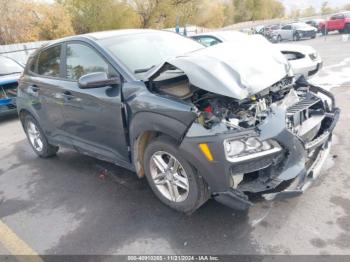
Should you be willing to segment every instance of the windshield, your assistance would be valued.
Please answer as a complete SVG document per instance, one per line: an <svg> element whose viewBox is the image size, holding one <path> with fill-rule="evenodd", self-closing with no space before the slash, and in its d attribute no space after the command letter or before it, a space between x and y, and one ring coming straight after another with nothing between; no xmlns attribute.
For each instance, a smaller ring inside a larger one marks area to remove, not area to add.
<svg viewBox="0 0 350 262"><path fill-rule="evenodd" d="M105 47L140 79L143 78L139 75L146 72L156 66L163 63L167 60L183 54L203 48L205 47L195 41L176 34L175 33L158 31L160 32L144 33L122 36L118 36L106 39L100 41L101 45Z"/></svg>
<svg viewBox="0 0 350 262"><path fill-rule="evenodd" d="M10 59L6 57L1 57L0 55L0 75L5 75L17 73L21 73L23 70L23 68L17 63L11 59Z"/></svg>

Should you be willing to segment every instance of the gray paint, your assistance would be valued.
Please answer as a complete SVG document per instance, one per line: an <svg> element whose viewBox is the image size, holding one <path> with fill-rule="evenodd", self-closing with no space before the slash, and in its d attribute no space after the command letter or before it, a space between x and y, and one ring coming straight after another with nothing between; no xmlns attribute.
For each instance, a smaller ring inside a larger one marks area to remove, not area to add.
<svg viewBox="0 0 350 262"><path fill-rule="evenodd" d="M166 63L173 65L182 70L187 76L192 84L207 91L238 99L244 99L261 91L276 83L289 74L291 74L290 69L290 65L283 55L271 44L264 39L251 37L240 41L224 43L195 51L173 59L168 60ZM167 67L163 65L149 72L145 79L149 79Z"/></svg>

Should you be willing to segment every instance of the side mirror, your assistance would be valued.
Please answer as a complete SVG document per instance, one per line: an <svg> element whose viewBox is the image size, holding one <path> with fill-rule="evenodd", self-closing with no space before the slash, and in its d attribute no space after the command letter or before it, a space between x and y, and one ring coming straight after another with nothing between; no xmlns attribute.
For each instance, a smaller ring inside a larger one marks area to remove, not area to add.
<svg viewBox="0 0 350 262"><path fill-rule="evenodd" d="M115 77L109 78L106 72L97 72L95 73L91 73L81 76L78 81L79 88L83 89L96 88L112 85L117 85L121 83L121 81L119 77Z"/></svg>

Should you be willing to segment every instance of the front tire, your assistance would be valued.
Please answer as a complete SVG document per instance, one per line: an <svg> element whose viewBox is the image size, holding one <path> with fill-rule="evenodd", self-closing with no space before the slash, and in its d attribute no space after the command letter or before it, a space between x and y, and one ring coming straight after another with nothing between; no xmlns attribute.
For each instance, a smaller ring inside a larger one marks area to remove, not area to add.
<svg viewBox="0 0 350 262"><path fill-rule="evenodd" d="M300 41L300 37L299 33L295 33L293 37L293 40L296 41Z"/></svg>
<svg viewBox="0 0 350 262"><path fill-rule="evenodd" d="M46 158L54 156L58 152L59 148L59 147L49 144L49 143L43 131L38 123L31 115L27 114L24 118L23 123L24 129L27 136L29 142L33 150L39 157Z"/></svg>
<svg viewBox="0 0 350 262"><path fill-rule="evenodd" d="M210 195L209 192L208 187L203 178L198 175L196 171L187 160L185 160L179 152L178 147L173 140L165 136L161 136L150 142L145 151L144 158L144 167L147 180L154 194L165 204L175 210L186 213L192 213L208 200Z"/></svg>

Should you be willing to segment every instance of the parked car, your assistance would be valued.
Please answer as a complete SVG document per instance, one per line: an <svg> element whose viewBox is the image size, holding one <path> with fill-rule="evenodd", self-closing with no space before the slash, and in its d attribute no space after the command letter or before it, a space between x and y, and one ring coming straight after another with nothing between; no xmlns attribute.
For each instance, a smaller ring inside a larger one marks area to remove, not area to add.
<svg viewBox="0 0 350 262"><path fill-rule="evenodd" d="M348 12L342 12L335 14L330 17L330 19L325 21L320 24L321 30L321 31L323 35L328 34L329 31L339 31L339 33L350 33L350 11L346 11Z"/></svg>
<svg viewBox="0 0 350 262"><path fill-rule="evenodd" d="M234 43L225 43L206 48L194 41L170 32L150 30L120 30L86 34L53 41L35 52L29 59L19 85L17 105L20 119L31 146L36 154L44 158L55 155L60 146L70 147L82 153L106 160L134 171L140 177L146 176L149 184L156 196L165 204L178 211L193 212L211 197L235 209L247 209L253 204L248 196L256 192L268 199L300 195L316 177L330 149L332 132L339 116L332 94L318 87L310 85L304 81L295 83L288 62L274 46L263 38L246 38Z"/></svg>
<svg viewBox="0 0 350 262"><path fill-rule="evenodd" d="M303 75L306 79L316 74L322 67L323 62L320 56L313 47L304 45L277 44L273 45L286 57L290 64L292 68L294 74L298 76ZM235 31L216 31L212 32L209 32L196 35L191 37L206 46L209 46L225 42L233 42L238 41L242 38L250 37Z"/></svg>
<svg viewBox="0 0 350 262"><path fill-rule="evenodd" d="M2 56L0 56L0 116L7 115L7 114L16 113L16 97L18 81L20 75L23 70L23 66L10 58Z"/></svg>
<svg viewBox="0 0 350 262"><path fill-rule="evenodd" d="M260 25L255 27L255 34L258 34L263 36L268 40L272 42L274 42L272 38L272 31L280 28L280 25L278 24L273 24L275 25L270 25L264 26L266 25Z"/></svg>
<svg viewBox="0 0 350 262"><path fill-rule="evenodd" d="M321 56L319 54L313 47L305 45L301 45L289 44L284 43L282 44L277 44L275 45L284 55L288 60L293 70L293 73L297 76L302 76L307 79L317 74L322 67L323 63Z"/></svg>
<svg viewBox="0 0 350 262"><path fill-rule="evenodd" d="M312 26L317 29L317 32L321 32L321 28L322 22L323 24L325 20L320 18L314 18L316 19L312 19L305 21L305 23L311 26Z"/></svg>
<svg viewBox="0 0 350 262"><path fill-rule="evenodd" d="M278 29L273 31L273 37L279 42L286 40L293 41L298 41L302 39L303 38L315 38L317 33L317 29L305 23L299 22L295 23L287 24Z"/></svg>

